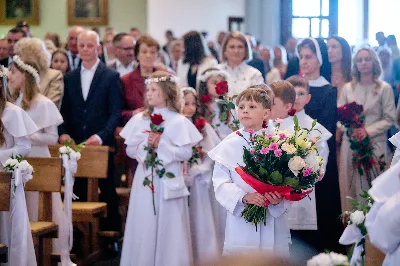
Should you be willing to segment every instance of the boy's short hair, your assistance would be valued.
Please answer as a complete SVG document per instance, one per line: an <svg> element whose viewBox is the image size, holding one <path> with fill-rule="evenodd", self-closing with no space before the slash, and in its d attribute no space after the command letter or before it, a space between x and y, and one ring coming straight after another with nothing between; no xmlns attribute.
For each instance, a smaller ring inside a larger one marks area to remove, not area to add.
<svg viewBox="0 0 400 266"><path fill-rule="evenodd" d="M276 82L273 82L270 86L275 96L275 97L279 98L286 104L290 103L293 106L296 99L296 93L293 85L290 83L286 81L280 81Z"/></svg>
<svg viewBox="0 0 400 266"><path fill-rule="evenodd" d="M262 104L264 108L269 109L271 109L272 103L272 98L273 94L272 91L259 87L250 87L239 94L236 99L236 103L238 106L240 102L245 101L254 101Z"/></svg>
<svg viewBox="0 0 400 266"><path fill-rule="evenodd" d="M296 76L292 76L285 80L287 81L293 85L295 87L299 87L304 88L309 94L309 84L307 80L305 78L295 75Z"/></svg>

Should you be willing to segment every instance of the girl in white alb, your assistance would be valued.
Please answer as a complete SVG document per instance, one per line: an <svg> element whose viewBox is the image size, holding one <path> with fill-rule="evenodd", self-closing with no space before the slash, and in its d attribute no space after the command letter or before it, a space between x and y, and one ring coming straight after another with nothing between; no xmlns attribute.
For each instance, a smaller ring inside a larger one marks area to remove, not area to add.
<svg viewBox="0 0 400 266"><path fill-rule="evenodd" d="M38 85L39 81L37 74L37 68L36 64L29 62L25 62L17 56L14 56L10 71L9 82L10 86L13 90L13 97L15 100L15 104L25 110L30 117L35 123L38 128L37 132L29 136L32 145L31 150L27 157L51 157L48 146L55 145L58 141L58 132L57 127L64 121L56 105L51 100L39 93ZM31 221L38 221L39 192L26 192L27 206L29 217ZM63 217L61 196L59 192L52 192L52 208L53 220L62 228ZM54 240L54 247L56 252L60 251L58 238ZM29 69L32 73L26 71L25 69Z"/></svg>
<svg viewBox="0 0 400 266"><path fill-rule="evenodd" d="M194 154L190 161L184 162L184 172L186 184L190 188L189 204L190 224L192 235L194 262L199 263L214 259L222 253L222 248L223 240L218 238L217 232L218 224L218 220L214 218L214 214L213 206L217 204L214 193L211 179L214 162L207 156L207 152L213 149L220 141L218 136L210 125L201 117L197 111L198 99L197 93L193 88L185 87L182 91L184 99L184 104L182 113L193 122L196 127L203 136L203 140L195 147L197 152L197 159Z"/></svg>
<svg viewBox="0 0 400 266"><path fill-rule="evenodd" d="M180 114L180 96L176 84L176 78L167 72L157 71L151 75L150 79L146 80L146 110L132 117L120 134L125 140L127 155L140 163L135 174L130 200L121 259L121 266L129 266L144 265L149 266L168 265L185 266L193 264L192 246L189 220L188 199L189 191L185 185L180 162L189 160L192 155L192 147L199 143L203 138L192 122ZM164 165L157 167L158 173L164 168L165 172L161 173L161 178L154 172L152 176L151 167L146 167L147 159L154 156ZM163 132L155 133L151 131L157 125L163 128ZM148 154L149 147L154 151L153 156Z"/></svg>
<svg viewBox="0 0 400 266"><path fill-rule="evenodd" d="M9 249L8 260L8 264L2 264L6 265L36 266L36 259L34 247L26 210L25 196L22 184L16 187L15 196L11 196L10 210L6 211L0 212L0 243L7 245ZM38 130L35 124L27 114L20 108L7 101L8 90L5 82L0 81L0 114L1 118L0 129L0 171L3 172L3 166L9 157L18 155L25 156L30 152L31 146L29 136ZM4 68L0 70L0 77L6 80L6 72Z"/></svg>

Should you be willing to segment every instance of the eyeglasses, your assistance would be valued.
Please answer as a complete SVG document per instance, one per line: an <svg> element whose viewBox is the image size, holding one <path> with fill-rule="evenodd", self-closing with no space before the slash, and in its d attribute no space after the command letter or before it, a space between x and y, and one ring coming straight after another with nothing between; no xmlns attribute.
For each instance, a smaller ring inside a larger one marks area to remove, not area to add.
<svg viewBox="0 0 400 266"><path fill-rule="evenodd" d="M134 50L134 47L122 47L116 46L116 48L121 49L125 51L129 51Z"/></svg>
<svg viewBox="0 0 400 266"><path fill-rule="evenodd" d="M300 92L296 93L296 98L300 98L305 96L309 94L304 92L303 92Z"/></svg>

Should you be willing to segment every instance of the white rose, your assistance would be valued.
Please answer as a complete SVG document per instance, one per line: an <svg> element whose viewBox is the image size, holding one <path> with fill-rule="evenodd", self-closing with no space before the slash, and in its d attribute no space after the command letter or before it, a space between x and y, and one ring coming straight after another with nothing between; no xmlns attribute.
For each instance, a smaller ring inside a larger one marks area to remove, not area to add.
<svg viewBox="0 0 400 266"><path fill-rule="evenodd" d="M338 253L331 252L330 254L331 258L333 264L331 265L349 265L348 257L342 254L338 254Z"/></svg>
<svg viewBox="0 0 400 266"><path fill-rule="evenodd" d="M289 154L294 154L297 150L294 146L294 145L287 143L283 143L282 146L282 150L283 150Z"/></svg>
<svg viewBox="0 0 400 266"><path fill-rule="evenodd" d="M17 167L22 171L25 171L29 168L30 164L25 160L24 160L20 162Z"/></svg>
<svg viewBox="0 0 400 266"><path fill-rule="evenodd" d="M316 151L312 151L306 156L305 160L306 164L310 167L311 167L313 172L315 172L319 170L320 166L320 164L318 160Z"/></svg>
<svg viewBox="0 0 400 266"><path fill-rule="evenodd" d="M66 147L67 149L67 153L71 153L75 151L70 147Z"/></svg>
<svg viewBox="0 0 400 266"><path fill-rule="evenodd" d="M59 148L59 153L64 154L65 154L69 151L68 150L66 146L63 146Z"/></svg>
<svg viewBox="0 0 400 266"><path fill-rule="evenodd" d="M332 262L329 254L325 253L321 253L313 257L309 260L307 262L307 266L332 266Z"/></svg>
<svg viewBox="0 0 400 266"><path fill-rule="evenodd" d="M5 166L14 166L18 165L18 161L17 159L13 159L9 158L11 159L7 159L5 163Z"/></svg>
<svg viewBox="0 0 400 266"><path fill-rule="evenodd" d="M304 160L300 157L299 156L295 156L289 160L288 165L289 169L297 176L300 170L304 168L306 164Z"/></svg>
<svg viewBox="0 0 400 266"><path fill-rule="evenodd" d="M70 153L70 159L76 160L78 161L81 157L81 156L80 152L76 152L74 151Z"/></svg>
<svg viewBox="0 0 400 266"><path fill-rule="evenodd" d="M358 210L350 214L350 219L353 224L358 225L362 224L364 222L365 216L363 212L364 211L360 211Z"/></svg>
<svg viewBox="0 0 400 266"><path fill-rule="evenodd" d="M26 173L32 175L33 171L33 168L30 164L26 171Z"/></svg>

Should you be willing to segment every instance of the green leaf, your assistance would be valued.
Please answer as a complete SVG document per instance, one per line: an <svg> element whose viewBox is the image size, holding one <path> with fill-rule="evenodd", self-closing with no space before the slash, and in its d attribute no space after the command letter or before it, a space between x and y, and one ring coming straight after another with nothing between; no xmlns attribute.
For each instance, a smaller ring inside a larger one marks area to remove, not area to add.
<svg viewBox="0 0 400 266"><path fill-rule="evenodd" d="M230 102L228 104L228 109L235 109L235 107L234 103Z"/></svg>
<svg viewBox="0 0 400 266"><path fill-rule="evenodd" d="M151 123L150 124L150 129L151 131L156 132L157 130L156 125L155 125Z"/></svg>
<svg viewBox="0 0 400 266"><path fill-rule="evenodd" d="M151 182L147 177L146 177L143 182L143 186L149 186Z"/></svg>
<svg viewBox="0 0 400 266"><path fill-rule="evenodd" d="M312 128L314 128L316 126L317 122L316 120L313 120L312 125L311 129Z"/></svg>
<svg viewBox="0 0 400 266"><path fill-rule="evenodd" d="M270 177L273 184L281 184L283 180L283 178L281 174L282 173L277 172L279 171L275 171L271 173Z"/></svg>
<svg viewBox="0 0 400 266"><path fill-rule="evenodd" d="M175 176L172 172L168 172L165 174L168 178L171 178L169 179L175 178Z"/></svg>
<svg viewBox="0 0 400 266"><path fill-rule="evenodd" d="M285 185L295 188L297 188L299 184L299 183L298 179L294 178L286 178L284 184L285 182Z"/></svg>
<svg viewBox="0 0 400 266"><path fill-rule="evenodd" d="M223 112L219 115L220 121L226 121L228 117L228 114L225 112Z"/></svg>
<svg viewBox="0 0 400 266"><path fill-rule="evenodd" d="M262 175L268 176L268 172L265 168L261 167L260 166L259 173Z"/></svg>
<svg viewBox="0 0 400 266"><path fill-rule="evenodd" d="M296 115L294 116L293 117L294 124L296 128L299 127L299 124L297 116Z"/></svg>

